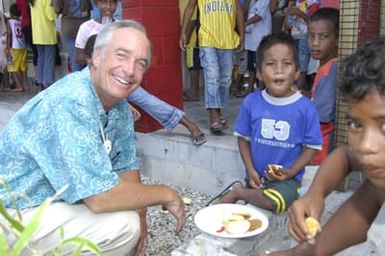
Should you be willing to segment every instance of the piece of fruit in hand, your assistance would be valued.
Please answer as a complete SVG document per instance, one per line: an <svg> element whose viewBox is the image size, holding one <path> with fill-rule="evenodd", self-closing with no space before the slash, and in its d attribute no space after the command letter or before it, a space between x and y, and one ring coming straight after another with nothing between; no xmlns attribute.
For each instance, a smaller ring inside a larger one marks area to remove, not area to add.
<svg viewBox="0 0 385 256"><path fill-rule="evenodd" d="M268 172L270 173L274 173L276 175L281 176L285 174L286 173L282 170L283 166L274 164L269 164L268 167Z"/></svg>
<svg viewBox="0 0 385 256"><path fill-rule="evenodd" d="M314 236L319 232L321 231L321 226L319 222L316 218L312 217L308 217L305 219L305 223L311 235Z"/></svg>

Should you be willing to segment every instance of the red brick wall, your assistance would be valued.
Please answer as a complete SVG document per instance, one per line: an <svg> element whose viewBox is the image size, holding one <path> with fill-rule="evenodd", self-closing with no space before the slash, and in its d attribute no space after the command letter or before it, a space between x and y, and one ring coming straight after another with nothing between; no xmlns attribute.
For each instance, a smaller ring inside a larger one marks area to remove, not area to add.
<svg viewBox="0 0 385 256"><path fill-rule="evenodd" d="M339 9L339 7L340 1L338 0L321 0L321 7L333 7Z"/></svg>
<svg viewBox="0 0 385 256"><path fill-rule="evenodd" d="M146 27L148 35L153 46L153 60L150 68L146 75L142 85L146 90L165 101L179 108L183 108L182 87L182 81L181 62L179 45L178 41L180 32L178 0L126 0L122 2L124 19L133 19L141 22ZM142 132L150 132L161 128L157 122L149 116L141 111L142 117L135 125L136 130Z"/></svg>

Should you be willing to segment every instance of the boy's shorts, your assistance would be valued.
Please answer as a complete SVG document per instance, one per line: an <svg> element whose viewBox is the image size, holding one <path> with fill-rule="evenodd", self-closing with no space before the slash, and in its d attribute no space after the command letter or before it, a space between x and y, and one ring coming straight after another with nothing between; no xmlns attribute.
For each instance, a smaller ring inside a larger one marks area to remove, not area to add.
<svg viewBox="0 0 385 256"><path fill-rule="evenodd" d="M7 68L8 72L15 72L26 71L27 69L27 49L11 49L11 54L13 58L13 62L10 66L8 63Z"/></svg>
<svg viewBox="0 0 385 256"><path fill-rule="evenodd" d="M290 179L285 181L265 181L265 187L262 192L265 197L272 203L273 207L272 211L279 212L283 212L287 210L295 200L299 198L300 183L294 179Z"/></svg>
<svg viewBox="0 0 385 256"><path fill-rule="evenodd" d="M186 65L188 69L193 70L197 70L201 69L199 53L199 48L197 47L192 47L188 46L186 49Z"/></svg>
<svg viewBox="0 0 385 256"><path fill-rule="evenodd" d="M252 72L254 71L255 73L256 67L256 53L255 51L247 50L247 65L248 71L252 71Z"/></svg>

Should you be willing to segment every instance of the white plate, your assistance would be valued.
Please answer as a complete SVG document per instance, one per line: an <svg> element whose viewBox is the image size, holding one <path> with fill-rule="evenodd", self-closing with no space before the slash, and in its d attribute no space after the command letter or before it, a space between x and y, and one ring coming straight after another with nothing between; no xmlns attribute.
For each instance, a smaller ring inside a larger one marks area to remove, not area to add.
<svg viewBox="0 0 385 256"><path fill-rule="evenodd" d="M194 220L197 227L204 232L215 236L227 238L241 238L253 236L261 233L266 230L269 224L268 219L261 211L254 207L250 207L246 205L236 204L215 204L202 209L196 213ZM225 231L217 232L219 230L223 227L224 216L228 216L233 213L237 213L238 212L246 212L250 213L251 217L250 219L258 219L262 221L262 226L255 230L241 234L234 235L229 233Z"/></svg>

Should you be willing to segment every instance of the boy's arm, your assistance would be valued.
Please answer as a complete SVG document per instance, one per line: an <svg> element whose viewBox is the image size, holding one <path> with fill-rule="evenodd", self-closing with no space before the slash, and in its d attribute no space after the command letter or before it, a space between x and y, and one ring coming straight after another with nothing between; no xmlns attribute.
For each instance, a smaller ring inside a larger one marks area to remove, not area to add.
<svg viewBox="0 0 385 256"><path fill-rule="evenodd" d="M240 40L240 42L237 48L238 51L243 50L244 34L244 16L243 11L239 3L239 1L235 1L236 5L236 20L237 30Z"/></svg>
<svg viewBox="0 0 385 256"><path fill-rule="evenodd" d="M289 1L288 6L286 12L286 14L284 18L284 21L283 21L281 30L287 32L290 28L287 23L288 21L289 14L289 10L293 7L294 4L293 1Z"/></svg>
<svg viewBox="0 0 385 256"><path fill-rule="evenodd" d="M263 186L263 182L260 178L254 166L250 150L250 142L244 138L240 136L238 138L238 145L240 153L242 159L248 175L249 181L251 187L256 188Z"/></svg>
<svg viewBox="0 0 385 256"><path fill-rule="evenodd" d="M342 147L334 150L323 162L319 168L315 177L308 191L305 196L295 201L292 206L288 209L289 219L289 232L292 237L298 241L307 241L313 238L308 236L308 231L305 224L305 218L311 216L318 219L322 214L324 207L324 201L327 195L332 192L347 175L353 170L358 169L357 161L350 149L347 147Z"/></svg>
<svg viewBox="0 0 385 256"><path fill-rule="evenodd" d="M5 51L7 58L10 54L11 56L11 51L12 47L11 42L11 37L12 35L10 25L8 18L7 19L5 15L3 16L5 20L6 21L4 21L6 25L6 47Z"/></svg>
<svg viewBox="0 0 385 256"><path fill-rule="evenodd" d="M310 148L309 148L305 146L303 151L296 161L294 163L290 168L291 169L283 169L285 174L281 175L278 175L273 172L270 172L266 171L266 177L270 180L276 180L283 181L292 178L309 163L318 150Z"/></svg>
<svg viewBox="0 0 385 256"><path fill-rule="evenodd" d="M245 27L251 24L257 23L258 21L262 20L262 17L257 14L255 15L249 19L246 20L244 24Z"/></svg>
<svg viewBox="0 0 385 256"><path fill-rule="evenodd" d="M367 237L367 233L381 206L382 201L380 197L379 188L374 186L368 179L347 201L343 203L335 213L323 227L321 232L317 235L315 239L308 243L302 243L295 247L291 255L332 255L350 246L366 241ZM286 254L278 254L279 255L288 255Z"/></svg>
<svg viewBox="0 0 385 256"><path fill-rule="evenodd" d="M52 3L52 5L56 13L59 14L62 12L63 8L63 1L61 0L53 0Z"/></svg>
<svg viewBox="0 0 385 256"><path fill-rule="evenodd" d="M191 36L193 32L195 27L196 27L197 21L196 19L192 20L191 20L188 25L187 27L186 36L186 42L189 43L191 39Z"/></svg>
<svg viewBox="0 0 385 256"><path fill-rule="evenodd" d="M278 5L278 0L270 0L270 4L269 9L272 14L275 13L276 10Z"/></svg>
<svg viewBox="0 0 385 256"><path fill-rule="evenodd" d="M188 43L187 38L187 32L188 26L190 22L195 8L199 8L197 6L197 0L189 0L189 1L184 12L183 17L182 25L181 29L181 33L179 42L180 48L184 51Z"/></svg>

